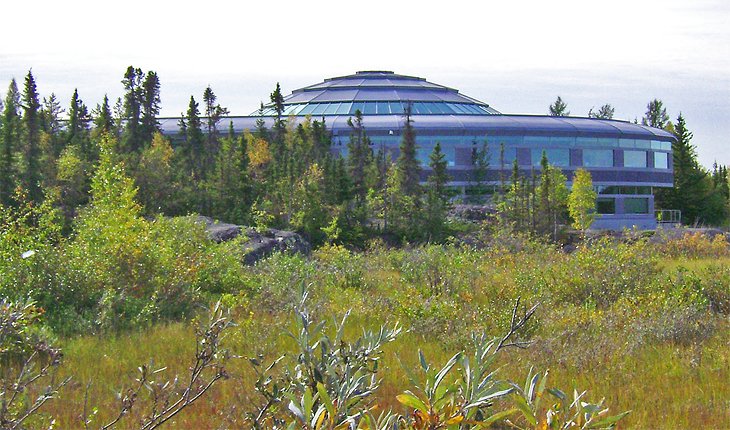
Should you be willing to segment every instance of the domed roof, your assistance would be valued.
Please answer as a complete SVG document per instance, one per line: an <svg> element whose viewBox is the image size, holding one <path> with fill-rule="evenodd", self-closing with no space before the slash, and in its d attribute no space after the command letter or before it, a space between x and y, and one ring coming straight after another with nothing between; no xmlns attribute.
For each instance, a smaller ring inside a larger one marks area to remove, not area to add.
<svg viewBox="0 0 730 430"><path fill-rule="evenodd" d="M390 71L361 71L351 75L325 79L323 82L295 90L284 98L285 111L283 115L307 116L354 114L357 109L364 115L379 115L402 114L406 105L410 104L414 115L434 114L463 115L492 115L500 113L485 103L461 94L455 89L429 82L422 78L396 74ZM269 116L274 114L272 106L266 105L262 115Z"/></svg>

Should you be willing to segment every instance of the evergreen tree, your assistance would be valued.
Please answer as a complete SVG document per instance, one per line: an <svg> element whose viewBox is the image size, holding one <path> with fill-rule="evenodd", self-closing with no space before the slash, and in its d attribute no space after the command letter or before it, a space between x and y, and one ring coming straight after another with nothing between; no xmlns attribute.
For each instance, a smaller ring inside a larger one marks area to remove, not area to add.
<svg viewBox="0 0 730 430"><path fill-rule="evenodd" d="M370 162L372 158L372 152L370 146L370 142L364 130L362 114L359 109L355 111L354 121L348 117L348 124L351 128L350 139L348 145L348 165L354 193L356 206L361 208L365 203L365 199L367 194L366 175L366 167Z"/></svg>
<svg viewBox="0 0 730 430"><path fill-rule="evenodd" d="M13 197L17 181L17 176L15 158L17 141L19 141L21 128L19 111L20 105L20 94L15 79L11 79L5 99L1 125L2 125L0 139L0 205L9 206L13 204Z"/></svg>
<svg viewBox="0 0 730 430"><path fill-rule="evenodd" d="M218 131L217 126L223 116L228 115L229 111L225 108L220 106L217 102L217 97L209 85L204 92L203 99L205 105L206 127L207 134L206 135L205 155L207 156L207 162L212 165L218 152Z"/></svg>
<svg viewBox="0 0 730 430"><path fill-rule="evenodd" d="M123 106L124 129L122 139L122 145L125 151L132 152L137 152L142 148L143 138L141 123L142 103L144 99L144 89L142 85L145 76L141 69L129 66L122 81L125 91Z"/></svg>
<svg viewBox="0 0 730 430"><path fill-rule="evenodd" d="M204 140L201 121L199 114L198 105L193 96L191 96L186 116L187 120L184 127L186 151L188 155L188 165L194 179L197 181L205 179Z"/></svg>
<svg viewBox="0 0 730 430"><path fill-rule="evenodd" d="M66 132L66 141L68 145L76 145L79 149L84 161L91 161L95 159L90 141L89 130L89 125L91 121L87 108L79 97L78 92L75 88L71 101L69 112L69 119Z"/></svg>
<svg viewBox="0 0 730 430"><path fill-rule="evenodd" d="M23 184L28 193L29 198L36 203L42 201L40 158L40 131L39 116L40 104L35 81L31 71L29 71L25 79L25 83L23 95L23 113L24 137L24 161Z"/></svg>
<svg viewBox="0 0 730 430"><path fill-rule="evenodd" d="M266 122L264 118L263 113L265 108L262 102L258 111L258 117L255 122L256 133L255 136L260 139L268 139L268 131L266 127Z"/></svg>
<svg viewBox="0 0 730 430"><path fill-rule="evenodd" d="M663 129L669 121L669 117L664 106L662 100L654 99L647 104L647 111L641 121L642 125L644 125L656 128Z"/></svg>
<svg viewBox="0 0 730 430"><path fill-rule="evenodd" d="M109 105L109 100L107 95L105 94L102 104L98 105L93 112L93 122L96 136L100 136L102 134L110 134L116 137L116 133L113 115Z"/></svg>
<svg viewBox="0 0 730 430"><path fill-rule="evenodd" d="M61 134L61 116L64 112L54 92L47 98L43 97L43 106L41 110L41 127L46 134L49 141L49 149L51 158L55 161L59 156L64 146L64 143Z"/></svg>
<svg viewBox="0 0 730 430"><path fill-rule="evenodd" d="M549 115L554 116L569 116L570 112L567 109L567 105L559 95L555 102L549 106Z"/></svg>
<svg viewBox="0 0 730 430"><path fill-rule="evenodd" d="M157 116L160 111L160 83L158 75L153 71L149 71L146 75L142 84L141 91L142 95L141 100L141 126L140 138L142 142L147 143L151 142L154 134L159 131L159 124L157 120Z"/></svg>
<svg viewBox="0 0 730 430"><path fill-rule="evenodd" d="M690 225L706 223L713 224L719 224L725 221L727 214L726 201L723 195L724 191L714 186L712 177L699 164L697 160L696 147L690 143L693 135L687 128L685 120L681 112L672 128L676 139L672 144L674 179L674 188L662 189L657 192L656 201L658 206L664 209L677 209L681 211L683 222Z"/></svg>
<svg viewBox="0 0 730 430"><path fill-rule="evenodd" d="M426 194L425 216L426 230L430 238L437 240L441 239L444 231L444 227L449 207L449 198L446 186L450 179L447 170L447 161L445 155L441 150L440 143L436 143L433 151L430 155L429 167L431 168L431 173L428 178L428 190Z"/></svg>
<svg viewBox="0 0 730 430"><path fill-rule="evenodd" d="M283 117L284 105L284 100L279 83L277 82L275 89L270 96L270 100L275 113L274 125L272 129L273 133L272 141L275 146L275 157L283 151L283 142L286 129L285 122Z"/></svg>
<svg viewBox="0 0 730 430"><path fill-rule="evenodd" d="M485 192L484 187L487 181L487 178L490 161L490 157L488 143L485 137L483 144L479 147L476 146L476 142L473 142L471 161L472 165L471 176L473 186L480 193Z"/></svg>
<svg viewBox="0 0 730 430"><path fill-rule="evenodd" d="M605 104L600 107L598 111L595 111L591 108L589 111L588 116L589 118L608 119L612 119L614 115L615 110L613 106L609 104Z"/></svg>
<svg viewBox="0 0 730 430"><path fill-rule="evenodd" d="M406 105L405 112L404 124L400 146L400 153L396 163L396 169L400 191L416 200L420 197L420 170L419 162L416 156L416 137L411 118L411 105Z"/></svg>

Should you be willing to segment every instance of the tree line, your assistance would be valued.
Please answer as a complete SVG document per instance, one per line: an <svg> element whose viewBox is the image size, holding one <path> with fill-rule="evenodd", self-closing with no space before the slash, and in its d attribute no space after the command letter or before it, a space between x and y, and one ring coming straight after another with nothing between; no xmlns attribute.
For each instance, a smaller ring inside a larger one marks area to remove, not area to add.
<svg viewBox="0 0 730 430"><path fill-rule="evenodd" d="M431 152L428 163L430 170L426 184L421 183L421 166L416 155L417 141L409 107L404 111L402 136L397 159L384 149L374 150L366 131L366 120L359 111L349 120L350 132L347 157L332 155L332 139L324 119L305 118L298 123L284 116L284 97L278 83L268 99L275 112L270 128L261 117L254 128L237 134L225 120L228 113L209 86L202 92L202 106L192 94L186 111L181 113L178 135L171 139L162 135L158 119L160 108L160 80L157 73L129 66L121 79L125 94L112 106L108 96L90 110L75 89L67 109L62 108L55 94L41 99L31 70L26 75L22 91L13 78L0 108L0 204L7 207L46 202L59 208L65 216L65 227L68 232L77 212L88 203L92 176L99 159L100 142L107 137L114 141L112 152L139 189L138 197L146 215L162 214L173 216L197 213L232 223L297 230L314 242L360 243L374 235L387 235L398 240L440 241L452 231L447 216L452 201L446 157L438 143ZM650 102L645 119L649 125L670 130L678 137L674 145L675 188L658 192L657 201L661 207L681 209L687 222L723 223L727 217L728 188L726 167L717 165L711 173L700 166L682 115L675 124L670 123L660 100ZM508 183L502 176L495 197L501 221L516 228L552 235L570 218L565 176L544 157L540 171L525 177L515 165ZM473 179L477 188L485 183L490 156L486 141L472 151ZM566 104L559 97L550 112L559 115L568 114ZM609 104L600 108L598 117L612 117L613 108Z"/></svg>

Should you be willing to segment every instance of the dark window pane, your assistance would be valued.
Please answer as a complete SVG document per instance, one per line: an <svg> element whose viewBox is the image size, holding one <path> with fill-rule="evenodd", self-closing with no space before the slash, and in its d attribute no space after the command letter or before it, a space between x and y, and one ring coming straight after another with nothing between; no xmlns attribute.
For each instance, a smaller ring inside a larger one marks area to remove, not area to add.
<svg viewBox="0 0 730 430"><path fill-rule="evenodd" d="M615 199L611 198L598 198L596 202L597 213L602 214L615 214Z"/></svg>
<svg viewBox="0 0 730 430"><path fill-rule="evenodd" d="M624 198L624 212L627 214L647 214L649 206L647 198Z"/></svg>

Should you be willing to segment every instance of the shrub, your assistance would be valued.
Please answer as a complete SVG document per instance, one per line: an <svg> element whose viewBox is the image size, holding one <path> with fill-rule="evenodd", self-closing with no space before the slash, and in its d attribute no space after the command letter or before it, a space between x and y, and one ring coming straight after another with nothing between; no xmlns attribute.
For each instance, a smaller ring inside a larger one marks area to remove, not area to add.
<svg viewBox="0 0 730 430"><path fill-rule="evenodd" d="M668 239L659 247L662 253L670 258L684 258L688 259L711 258L718 258L730 256L730 246L725 235L720 234L710 237L702 232L687 232L677 238Z"/></svg>

